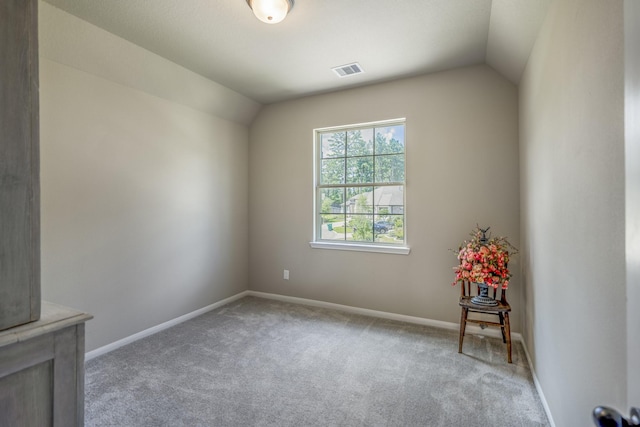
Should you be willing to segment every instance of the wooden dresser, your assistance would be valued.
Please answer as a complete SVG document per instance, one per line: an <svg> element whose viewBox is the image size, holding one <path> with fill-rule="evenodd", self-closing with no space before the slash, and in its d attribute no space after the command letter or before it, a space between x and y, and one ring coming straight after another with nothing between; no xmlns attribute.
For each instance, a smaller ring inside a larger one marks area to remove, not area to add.
<svg viewBox="0 0 640 427"><path fill-rule="evenodd" d="M24 426L45 427L50 426L61 427L84 426L84 323L93 317L88 314L43 301L40 320L0 332L0 426L20 427Z"/></svg>

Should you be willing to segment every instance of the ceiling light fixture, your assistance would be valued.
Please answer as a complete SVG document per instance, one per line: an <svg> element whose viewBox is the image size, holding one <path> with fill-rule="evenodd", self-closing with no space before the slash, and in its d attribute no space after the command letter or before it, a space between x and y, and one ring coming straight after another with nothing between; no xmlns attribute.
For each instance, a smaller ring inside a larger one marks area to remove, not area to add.
<svg viewBox="0 0 640 427"><path fill-rule="evenodd" d="M248 5L252 9L255 16L261 21L270 24L280 23L287 15L289 11L293 8L294 0L247 0Z"/></svg>

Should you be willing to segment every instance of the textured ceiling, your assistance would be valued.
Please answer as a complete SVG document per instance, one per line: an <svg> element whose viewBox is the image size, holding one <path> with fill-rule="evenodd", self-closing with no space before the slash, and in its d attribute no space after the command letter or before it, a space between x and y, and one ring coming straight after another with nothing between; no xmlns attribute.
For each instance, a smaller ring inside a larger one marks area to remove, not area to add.
<svg viewBox="0 0 640 427"><path fill-rule="evenodd" d="M265 104L308 95L486 62L514 83L518 82L550 0L296 0L293 10L282 23L275 25L264 24L255 18L244 0L46 0L50 4L136 44L257 101ZM358 61L366 73L340 79L330 68Z"/></svg>

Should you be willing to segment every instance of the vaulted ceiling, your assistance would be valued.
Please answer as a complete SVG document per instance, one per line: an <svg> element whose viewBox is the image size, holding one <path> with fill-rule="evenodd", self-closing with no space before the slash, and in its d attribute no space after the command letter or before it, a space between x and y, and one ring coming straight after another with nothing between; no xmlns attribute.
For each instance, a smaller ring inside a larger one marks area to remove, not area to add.
<svg viewBox="0 0 640 427"><path fill-rule="evenodd" d="M50 4L168 59L263 104L309 95L476 64L487 63L514 83L518 83L551 0L297 0L288 17L281 24L271 25L258 21L244 0L47 0ZM358 61L365 73L340 79L330 68Z"/></svg>

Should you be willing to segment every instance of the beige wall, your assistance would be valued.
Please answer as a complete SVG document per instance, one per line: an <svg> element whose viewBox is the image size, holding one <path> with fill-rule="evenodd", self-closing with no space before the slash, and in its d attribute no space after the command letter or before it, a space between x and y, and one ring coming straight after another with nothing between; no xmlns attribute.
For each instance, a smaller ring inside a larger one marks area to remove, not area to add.
<svg viewBox="0 0 640 427"><path fill-rule="evenodd" d="M627 406L640 407L640 261L640 49L640 2L633 0L624 1L625 51L625 168L626 176L625 185L626 195L625 199L626 209L627 295L627 344L628 402Z"/></svg>
<svg viewBox="0 0 640 427"><path fill-rule="evenodd" d="M557 426L591 426L591 412L596 405L611 405L626 413L626 324L624 172L623 27L622 2L591 0L558 0L552 3L520 85L520 129L522 249L526 307L525 337L537 374Z"/></svg>
<svg viewBox="0 0 640 427"><path fill-rule="evenodd" d="M71 66L62 63L66 57L46 47L45 41L40 60L42 251L42 291L44 299L87 311L96 317L86 325L87 351L95 349L198 309L247 289L248 237L248 130L245 126L171 99L163 98L123 83L79 69L90 68L93 59L89 56ZM115 37L41 2L41 40L58 36L47 23L49 18L69 24L57 30L65 33L79 24L92 35L87 40ZM185 72L172 90L180 94L179 85L190 87L203 83ZM155 73L175 72L176 64L157 62ZM143 78L133 70L130 84ZM142 61L149 53L138 48Z"/></svg>
<svg viewBox="0 0 640 427"><path fill-rule="evenodd" d="M459 321L458 289L451 286L456 258L448 249L457 247L476 224L491 226L494 233L509 236L515 245L519 246L519 220L517 122L517 88L486 66L478 66L269 105L262 109L250 128L250 289L450 322ZM406 116L407 166L406 209L407 239L412 252L408 255L398 255L311 249L313 211L313 128L366 122ZM518 274L513 282L510 299L514 307L514 331L520 331L520 295L522 287ZM290 270L291 280L283 281L283 269ZM517 256L512 265L515 271L519 270Z"/></svg>
<svg viewBox="0 0 640 427"><path fill-rule="evenodd" d="M249 125L260 108L260 104L230 89L193 72L183 67L42 1L39 1L39 52L41 56L128 87L161 97L174 103L184 105L238 123Z"/></svg>

